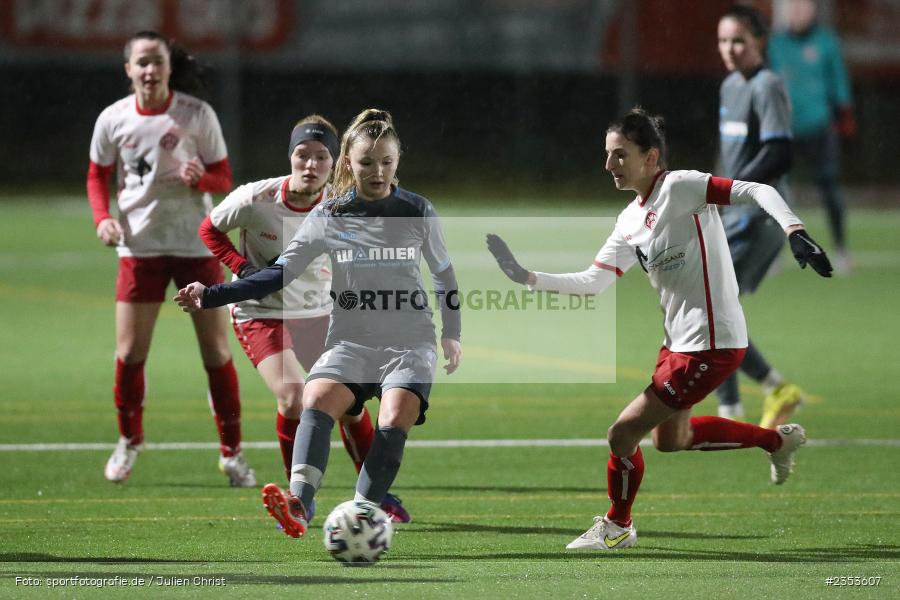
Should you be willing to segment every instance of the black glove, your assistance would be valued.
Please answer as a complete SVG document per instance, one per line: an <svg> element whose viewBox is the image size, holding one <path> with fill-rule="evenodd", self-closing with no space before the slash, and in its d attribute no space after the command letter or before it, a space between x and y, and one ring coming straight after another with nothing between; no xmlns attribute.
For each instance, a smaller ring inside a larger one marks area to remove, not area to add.
<svg viewBox="0 0 900 600"><path fill-rule="evenodd" d="M792 252L799 265L804 269L808 263L820 275L824 277L832 277L832 266L824 251L809 235L805 230L796 230L791 233L788 238Z"/></svg>
<svg viewBox="0 0 900 600"><path fill-rule="evenodd" d="M500 237L494 234L487 234L486 238L488 249L495 258L500 268L512 281L522 284L526 283L530 273L518 263L507 245Z"/></svg>
<svg viewBox="0 0 900 600"><path fill-rule="evenodd" d="M240 268L237 274L239 278L244 279L262 270L252 264L248 261Z"/></svg>

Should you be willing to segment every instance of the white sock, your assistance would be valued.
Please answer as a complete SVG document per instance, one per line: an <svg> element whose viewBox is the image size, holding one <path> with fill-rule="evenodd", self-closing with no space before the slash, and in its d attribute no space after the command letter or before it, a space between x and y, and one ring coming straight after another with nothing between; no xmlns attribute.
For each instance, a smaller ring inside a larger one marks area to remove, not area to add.
<svg viewBox="0 0 900 600"><path fill-rule="evenodd" d="M768 395L774 392L779 387L785 383L783 377L776 369L772 368L761 383L761 387L764 394Z"/></svg>

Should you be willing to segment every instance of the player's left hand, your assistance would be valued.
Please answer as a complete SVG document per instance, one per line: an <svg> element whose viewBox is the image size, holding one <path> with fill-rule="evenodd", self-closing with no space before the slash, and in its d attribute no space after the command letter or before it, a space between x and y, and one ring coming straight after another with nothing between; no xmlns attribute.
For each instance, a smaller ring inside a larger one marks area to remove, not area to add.
<svg viewBox="0 0 900 600"><path fill-rule="evenodd" d="M494 257L500 268L508 278L517 283L524 284L528 282L530 272L521 266L517 261L508 246L503 239L494 234L487 234L486 241L488 249Z"/></svg>
<svg viewBox="0 0 900 600"><path fill-rule="evenodd" d="M185 312L196 312L202 309L202 301L204 292L208 288L199 282L194 282L189 284L185 287L179 290L173 299L181 308Z"/></svg>
<svg viewBox="0 0 900 600"><path fill-rule="evenodd" d="M205 172L205 168L203 163L195 158L194 158L182 163L179 173L181 179L186 186L191 187L196 187L196 186Z"/></svg>
<svg viewBox="0 0 900 600"><path fill-rule="evenodd" d="M833 268L827 256L822 248L809 235L805 230L801 229L793 231L789 234L788 238L792 252L799 265L804 269L808 263L821 277L831 277Z"/></svg>
<svg viewBox="0 0 900 600"><path fill-rule="evenodd" d="M441 338L441 345L443 350L444 358L449 361L443 368L444 368L448 375L456 371L459 366L461 357L461 345L459 341L451 338Z"/></svg>

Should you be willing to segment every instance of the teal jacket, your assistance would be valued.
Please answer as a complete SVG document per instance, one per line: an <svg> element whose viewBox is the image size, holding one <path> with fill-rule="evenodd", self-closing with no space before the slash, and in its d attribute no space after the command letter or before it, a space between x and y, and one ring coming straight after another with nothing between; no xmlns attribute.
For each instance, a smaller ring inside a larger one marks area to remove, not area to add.
<svg viewBox="0 0 900 600"><path fill-rule="evenodd" d="M770 39L768 51L771 68L781 74L786 83L793 110L793 133L799 137L828 127L835 118L836 110L841 107L849 107L852 103L850 85L837 36L831 30L816 25L804 34L799 35L784 31L775 33Z"/></svg>

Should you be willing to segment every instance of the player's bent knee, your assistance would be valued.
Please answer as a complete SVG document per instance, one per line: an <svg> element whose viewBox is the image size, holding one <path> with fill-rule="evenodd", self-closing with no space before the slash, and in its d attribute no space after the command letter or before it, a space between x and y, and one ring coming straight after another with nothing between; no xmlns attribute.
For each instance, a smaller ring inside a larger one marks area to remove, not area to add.
<svg viewBox="0 0 900 600"><path fill-rule="evenodd" d="M660 435L654 432L653 439L653 444L656 450L666 453L682 451L688 448L689 444L684 440L682 436L664 435Z"/></svg>
<svg viewBox="0 0 900 600"><path fill-rule="evenodd" d="M124 349L121 351L117 351L116 356L121 362L127 365L145 363L147 356L147 352L143 352L130 349Z"/></svg>
<svg viewBox="0 0 900 600"><path fill-rule="evenodd" d="M325 413L332 417L335 421L339 420L350 406L346 405L339 399L330 394L312 394L304 393L302 401L302 411L313 409Z"/></svg>
<svg viewBox="0 0 900 600"><path fill-rule="evenodd" d="M656 450L666 453L679 451L685 449L680 445L671 441L673 440L663 440L654 438L653 443Z"/></svg>
<svg viewBox="0 0 900 600"><path fill-rule="evenodd" d="M302 410L302 406L303 384L299 383L285 383L279 386L275 393L279 412L284 415L290 417L295 415L299 415Z"/></svg>
<svg viewBox="0 0 900 600"><path fill-rule="evenodd" d="M607 437L611 453L616 456L621 457L628 457L634 454L636 447L640 440L636 440L629 433L626 428L615 422L608 430Z"/></svg>
<svg viewBox="0 0 900 600"><path fill-rule="evenodd" d="M205 367L209 369L215 369L223 367L233 359L229 349L225 347L205 348L201 350L202 360Z"/></svg>

